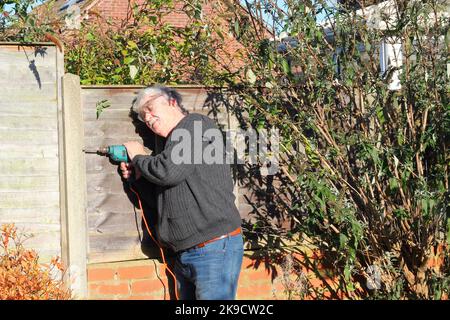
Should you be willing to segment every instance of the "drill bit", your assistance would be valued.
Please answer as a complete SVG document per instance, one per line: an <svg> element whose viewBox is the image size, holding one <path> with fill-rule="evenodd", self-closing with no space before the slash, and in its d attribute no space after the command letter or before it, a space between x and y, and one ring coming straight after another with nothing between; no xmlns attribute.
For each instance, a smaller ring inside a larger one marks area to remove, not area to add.
<svg viewBox="0 0 450 320"><path fill-rule="evenodd" d="M97 150L91 150L83 149L82 151L85 153L92 154L96 154L97 152Z"/></svg>
<svg viewBox="0 0 450 320"><path fill-rule="evenodd" d="M104 155L108 154L108 147L101 147L95 150L89 149L83 149L83 152L90 154L95 154Z"/></svg>

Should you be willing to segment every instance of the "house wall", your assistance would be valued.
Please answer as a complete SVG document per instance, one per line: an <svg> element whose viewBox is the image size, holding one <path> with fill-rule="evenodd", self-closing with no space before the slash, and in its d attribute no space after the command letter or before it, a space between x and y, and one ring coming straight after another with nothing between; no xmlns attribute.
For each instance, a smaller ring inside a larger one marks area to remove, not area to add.
<svg viewBox="0 0 450 320"><path fill-rule="evenodd" d="M223 48L218 51L217 57L221 64L235 70L243 65L242 57L237 53L245 49L234 37L229 30L230 27L227 21L226 17L231 14L226 6L220 1L208 1L202 8L202 13L204 21L220 25L220 29L224 36L223 44ZM100 24L108 20L112 21L117 26L121 26L120 28L132 22L132 17L129 13L131 8L129 0L101 0L91 7L89 11L96 12L100 15L101 19L97 19L96 15L90 14L90 20ZM162 19L162 23L182 28L188 26L192 21L183 11L184 3L175 1L173 8L161 9L164 13ZM134 3L142 4L144 0L136 0ZM218 39L217 35L213 34L214 38Z"/></svg>

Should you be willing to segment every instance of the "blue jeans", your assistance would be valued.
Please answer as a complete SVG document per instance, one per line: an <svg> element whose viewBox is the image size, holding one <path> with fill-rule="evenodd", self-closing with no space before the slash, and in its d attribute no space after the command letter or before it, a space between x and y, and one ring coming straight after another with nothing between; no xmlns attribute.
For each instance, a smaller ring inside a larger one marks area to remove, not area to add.
<svg viewBox="0 0 450 320"><path fill-rule="evenodd" d="M209 243L202 247L194 247L177 253L174 270L177 280L179 298L183 300L231 300L235 299L236 291L243 258L243 241L242 234L239 234Z"/></svg>

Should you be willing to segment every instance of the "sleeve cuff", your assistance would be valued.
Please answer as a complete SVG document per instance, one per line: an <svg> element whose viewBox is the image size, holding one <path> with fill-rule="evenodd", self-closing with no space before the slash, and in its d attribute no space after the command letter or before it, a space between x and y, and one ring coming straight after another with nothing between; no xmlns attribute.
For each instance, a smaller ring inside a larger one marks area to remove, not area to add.
<svg viewBox="0 0 450 320"><path fill-rule="evenodd" d="M134 166L138 166L139 164L139 160L146 157L146 155L137 155L133 158L132 163Z"/></svg>

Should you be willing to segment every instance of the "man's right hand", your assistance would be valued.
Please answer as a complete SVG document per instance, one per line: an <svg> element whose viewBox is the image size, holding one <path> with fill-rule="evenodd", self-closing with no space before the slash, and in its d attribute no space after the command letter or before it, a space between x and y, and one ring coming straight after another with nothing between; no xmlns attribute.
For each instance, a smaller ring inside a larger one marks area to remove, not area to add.
<svg viewBox="0 0 450 320"><path fill-rule="evenodd" d="M121 162L120 164L120 168L122 176L125 179L129 179L133 174L133 170L134 168L135 176L136 180L140 178L141 177L141 173L139 169L133 167L133 166L131 162L129 163Z"/></svg>

